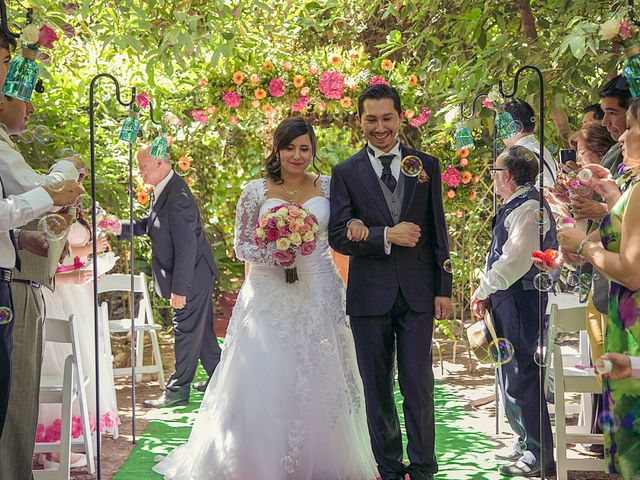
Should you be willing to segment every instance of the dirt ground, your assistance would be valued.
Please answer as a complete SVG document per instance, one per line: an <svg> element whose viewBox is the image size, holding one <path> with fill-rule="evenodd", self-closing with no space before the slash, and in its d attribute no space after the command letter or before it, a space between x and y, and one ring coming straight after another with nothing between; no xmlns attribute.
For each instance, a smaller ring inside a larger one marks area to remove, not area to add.
<svg viewBox="0 0 640 480"><path fill-rule="evenodd" d="M475 358L470 358L463 341L457 344L455 363L453 357L453 342L439 342L442 355L442 363L439 357L437 348L434 348L434 370L436 377L455 391L459 398L469 401L465 408L476 413L467 424L469 428L482 432L500 444L509 445L514 439L505 423L500 424L502 433L496 435L495 402L491 401L476 407L472 405L473 401L489 397L494 393L494 370L488 366L478 364ZM131 386L129 377L120 377L115 380L121 421L120 436L117 440L103 436L102 447L102 478L108 480L112 478L128 457L133 447L131 443ZM136 385L136 436L140 437L148 423L142 401L148 398L155 398L162 392L155 378L145 375L142 382ZM235 297L234 293L225 293L217 308L215 325L217 336L224 336ZM166 379L173 370L173 339L170 331L160 333L160 343ZM570 472L568 480L621 480L621 477L595 472ZM77 469L72 472L72 478L76 480L94 480L97 475L88 475L86 469ZM128 343L123 339L121 350L126 351Z"/></svg>

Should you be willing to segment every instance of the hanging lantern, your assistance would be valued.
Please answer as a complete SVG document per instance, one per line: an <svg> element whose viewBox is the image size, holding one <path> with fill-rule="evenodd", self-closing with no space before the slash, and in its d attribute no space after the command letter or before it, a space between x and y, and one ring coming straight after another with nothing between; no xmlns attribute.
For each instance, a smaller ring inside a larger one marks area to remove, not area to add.
<svg viewBox="0 0 640 480"><path fill-rule="evenodd" d="M495 119L496 135L497 140L503 140L514 136L520 133L520 129L514 120L511 114L505 111L502 111L496 115Z"/></svg>
<svg viewBox="0 0 640 480"><path fill-rule="evenodd" d="M640 97L640 43L624 49L624 53L626 57L623 68L623 73L629 86L632 97L636 98Z"/></svg>
<svg viewBox="0 0 640 480"><path fill-rule="evenodd" d="M18 56L11 61L4 86L2 92L9 97L29 102L37 81L39 73L39 68L35 60L37 54L37 50L26 47L22 49L22 55Z"/></svg>
<svg viewBox="0 0 640 480"><path fill-rule="evenodd" d="M467 148L472 149L475 145L471 133L468 128L463 126L459 126L456 131L454 136L455 140L454 145L455 143L455 150L459 150L463 148Z"/></svg>
<svg viewBox="0 0 640 480"><path fill-rule="evenodd" d="M119 139L127 142L132 144L136 142L140 128L139 112L130 109L129 115L124 121L120 132Z"/></svg>
<svg viewBox="0 0 640 480"><path fill-rule="evenodd" d="M160 134L153 140L150 151L150 155L155 158L164 159L166 155L168 148L168 141L164 135Z"/></svg>

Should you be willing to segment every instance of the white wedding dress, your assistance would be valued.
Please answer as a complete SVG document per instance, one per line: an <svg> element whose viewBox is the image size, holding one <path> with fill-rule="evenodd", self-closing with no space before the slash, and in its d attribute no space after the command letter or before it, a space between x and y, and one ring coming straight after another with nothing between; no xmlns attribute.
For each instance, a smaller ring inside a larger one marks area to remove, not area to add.
<svg viewBox="0 0 640 480"><path fill-rule="evenodd" d="M328 247L327 230L329 218L329 177L321 177L323 196L311 198L303 205L318 218L320 228L317 248L310 256L298 256L296 263L299 281L287 285L282 267L275 266L269 257L254 244L253 237L258 217L268 209L286 202L275 198L266 198L264 180L254 180L247 185L237 205L235 236L235 250L238 258L251 264L249 272L237 299L226 335L222 357L206 392L188 442L175 450L153 468L170 480L374 480L377 474L367 428L362 385L357 368L354 344L345 308L344 285L337 272Z"/></svg>

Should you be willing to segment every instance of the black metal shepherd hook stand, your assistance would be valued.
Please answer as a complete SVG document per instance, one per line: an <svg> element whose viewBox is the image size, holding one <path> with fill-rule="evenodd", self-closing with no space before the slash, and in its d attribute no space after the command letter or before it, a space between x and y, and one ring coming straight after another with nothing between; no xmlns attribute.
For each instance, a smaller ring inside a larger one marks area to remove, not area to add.
<svg viewBox="0 0 640 480"><path fill-rule="evenodd" d="M544 80L541 70L535 66L525 65L517 70L514 77L514 85L512 93L506 94L503 89L503 82L499 81L499 90L501 95L506 98L513 98L517 92L519 76L523 71L527 70L535 72L538 76L539 88L539 149L540 153L539 164L539 212L545 212L544 201L544 118L545 111L544 94ZM544 478L545 466L544 456L545 448L544 409L546 400L544 392L545 369L544 352L543 354L544 342L544 334L545 318L546 314L544 302L544 292L539 289L539 298L538 302L539 312L538 326L539 330L539 338L538 338L540 353L542 359L539 363L539 371L538 371L540 386L539 392L540 412L540 464L541 478ZM539 228L539 247L542 251L544 240L544 228Z"/></svg>
<svg viewBox="0 0 640 480"><path fill-rule="evenodd" d="M462 120L468 120L474 117L477 113L477 103L480 99L488 96L488 93L479 93L473 100L471 104L471 111L469 115L465 115L464 110L464 104L460 104L460 112ZM496 419L495 424L496 434L500 434L500 422L499 409L500 399L498 381L498 373L496 368L495 377L495 389L494 393L495 397L495 405ZM492 145L492 167L495 168L497 156L496 121L495 123L496 113L493 109L493 122ZM495 185L492 185L492 214L495 216L497 209L497 195Z"/></svg>
<svg viewBox="0 0 640 480"><path fill-rule="evenodd" d="M10 38L16 39L20 37L20 33L16 33L11 31L8 24L8 20L7 9L5 0L0 0L0 29ZM31 21L33 13L33 9L28 7L26 15L28 24Z"/></svg>
<svg viewBox="0 0 640 480"><path fill-rule="evenodd" d="M115 98L122 106L131 107L135 101L135 86L131 90L131 101L125 102L121 99L119 82L112 75L103 73L95 76L92 80L90 86L90 102L89 109L91 180L92 214L92 238L97 238L97 225L95 153L95 91L98 81L104 77L114 82L116 93ZM133 146L129 143L129 179L130 247L130 272L131 280L130 303L131 333L132 396L132 443L136 443L135 430L135 351L134 308L135 304L134 291L134 247L133 224ZM99 370L100 346L99 337L100 326L98 308L98 287L97 242L93 241L93 285L94 307L95 343L96 385L96 418L98 439L97 443L97 478L101 479L101 473L99 429L100 421L100 393ZM103 332L106 336L110 332Z"/></svg>

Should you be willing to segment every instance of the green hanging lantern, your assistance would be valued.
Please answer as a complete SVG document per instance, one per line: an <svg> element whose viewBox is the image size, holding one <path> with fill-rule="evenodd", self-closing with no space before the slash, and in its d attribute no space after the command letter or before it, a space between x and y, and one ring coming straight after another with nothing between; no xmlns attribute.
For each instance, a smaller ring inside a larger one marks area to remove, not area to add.
<svg viewBox="0 0 640 480"><path fill-rule="evenodd" d="M131 110L128 117L124 121L120 132L119 139L127 142L132 144L136 142L140 128L139 112Z"/></svg>
<svg viewBox="0 0 640 480"><path fill-rule="evenodd" d="M150 155L155 158L164 159L166 155L168 148L168 141L164 135L160 134L153 140L150 151Z"/></svg>
<svg viewBox="0 0 640 480"><path fill-rule="evenodd" d="M459 126L456 131L454 136L455 140L454 144L457 151L463 148L467 148L472 149L475 145L471 133L468 128L463 126Z"/></svg>
<svg viewBox="0 0 640 480"><path fill-rule="evenodd" d="M640 97L640 43L624 49L624 53L626 57L623 68L623 73L629 86L632 97L636 98Z"/></svg>
<svg viewBox="0 0 640 480"><path fill-rule="evenodd" d="M497 140L504 140L508 138L512 137L520 133L520 129L518 127L511 114L505 111L502 111L496 115L495 119L496 135Z"/></svg>
<svg viewBox="0 0 640 480"><path fill-rule="evenodd" d="M37 49L25 48L22 49L22 55L18 56L11 61L4 86L2 92L7 96L27 102L29 102L37 81L39 73L39 68L35 60L37 55Z"/></svg>

